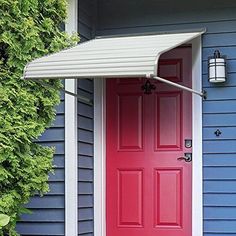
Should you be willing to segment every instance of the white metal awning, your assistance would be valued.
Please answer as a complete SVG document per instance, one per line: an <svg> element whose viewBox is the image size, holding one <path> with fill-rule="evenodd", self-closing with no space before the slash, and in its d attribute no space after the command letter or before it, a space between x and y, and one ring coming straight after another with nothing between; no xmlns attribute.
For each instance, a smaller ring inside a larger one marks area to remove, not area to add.
<svg viewBox="0 0 236 236"><path fill-rule="evenodd" d="M39 79L58 78L62 79L73 78L107 78L130 77L157 77L158 60L161 54L188 42L204 33L203 29L198 31L182 33L170 33L146 35L134 36L106 37L97 38L77 45L72 48L50 55L37 59L27 64L25 68L23 77L26 79Z"/></svg>

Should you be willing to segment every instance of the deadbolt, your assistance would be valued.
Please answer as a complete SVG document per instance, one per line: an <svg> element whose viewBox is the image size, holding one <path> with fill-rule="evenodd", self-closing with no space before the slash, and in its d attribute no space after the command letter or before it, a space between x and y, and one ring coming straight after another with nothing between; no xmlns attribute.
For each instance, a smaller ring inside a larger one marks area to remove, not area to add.
<svg viewBox="0 0 236 236"><path fill-rule="evenodd" d="M191 148L192 146L192 139L185 139L185 148Z"/></svg>

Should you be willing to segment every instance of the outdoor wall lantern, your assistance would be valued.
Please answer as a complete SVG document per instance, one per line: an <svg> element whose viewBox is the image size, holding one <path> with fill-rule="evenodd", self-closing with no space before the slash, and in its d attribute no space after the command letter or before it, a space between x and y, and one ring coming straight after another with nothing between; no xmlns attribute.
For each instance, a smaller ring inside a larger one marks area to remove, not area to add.
<svg viewBox="0 0 236 236"><path fill-rule="evenodd" d="M221 56L220 52L217 49L214 53L214 56L210 57L209 57L208 61L208 65L209 77L208 79L210 83L222 83L226 81L226 58L225 56Z"/></svg>

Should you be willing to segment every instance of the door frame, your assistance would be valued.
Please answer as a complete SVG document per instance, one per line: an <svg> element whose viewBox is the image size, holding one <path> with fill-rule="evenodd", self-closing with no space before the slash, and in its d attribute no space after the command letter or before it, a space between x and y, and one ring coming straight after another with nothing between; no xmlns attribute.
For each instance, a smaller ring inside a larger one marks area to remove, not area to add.
<svg viewBox="0 0 236 236"><path fill-rule="evenodd" d="M95 79L94 82L94 236L106 236L106 98L105 79ZM193 155L192 168L192 236L203 236L203 185L202 162L202 98L197 95L192 95L192 121L193 147L192 151ZM202 91L202 50L201 35L190 42L192 49L192 88L195 90Z"/></svg>

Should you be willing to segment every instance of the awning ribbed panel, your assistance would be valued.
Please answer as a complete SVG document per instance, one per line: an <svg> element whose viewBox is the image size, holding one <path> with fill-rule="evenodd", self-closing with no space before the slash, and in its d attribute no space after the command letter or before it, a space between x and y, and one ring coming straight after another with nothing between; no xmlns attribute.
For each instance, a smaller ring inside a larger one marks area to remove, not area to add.
<svg viewBox="0 0 236 236"><path fill-rule="evenodd" d="M37 59L27 64L25 68L24 75L24 79L35 79L58 78L62 79L71 78L92 78L143 77L157 76L157 72L158 60L161 54L183 44L184 44L204 33L204 31L196 31L198 32L161 34L151 35L113 37L97 38L77 45L72 48L50 55Z"/></svg>

